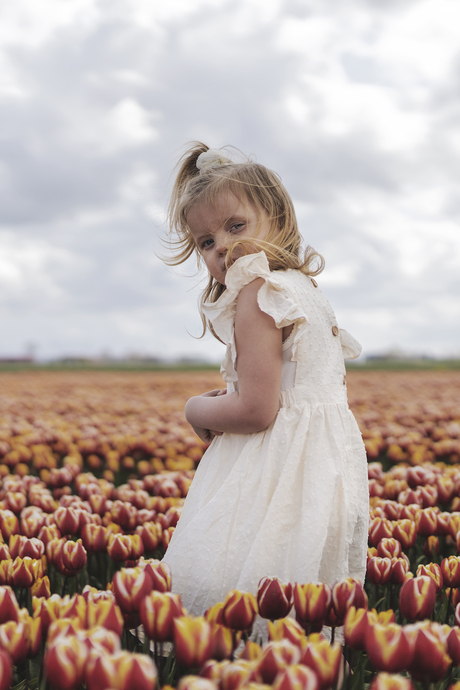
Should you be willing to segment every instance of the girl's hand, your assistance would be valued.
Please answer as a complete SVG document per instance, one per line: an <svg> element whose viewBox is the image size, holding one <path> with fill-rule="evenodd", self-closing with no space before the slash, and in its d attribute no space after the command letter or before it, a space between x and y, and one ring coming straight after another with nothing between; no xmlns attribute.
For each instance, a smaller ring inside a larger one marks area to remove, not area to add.
<svg viewBox="0 0 460 690"><path fill-rule="evenodd" d="M210 443L215 436L220 436L224 432L211 430L197 425L192 423L189 418L188 420L196 434L206 443ZM213 390L206 392L194 399L197 400L202 397L208 398L209 397L216 397L224 395L227 393L227 389L213 389Z"/></svg>
<svg viewBox="0 0 460 690"><path fill-rule="evenodd" d="M215 436L220 436L223 432L214 431L191 425L193 429L200 439L206 443L210 443Z"/></svg>
<svg viewBox="0 0 460 690"><path fill-rule="evenodd" d="M214 389L212 390L204 393L199 397L215 397L226 394L227 393L227 389Z"/></svg>

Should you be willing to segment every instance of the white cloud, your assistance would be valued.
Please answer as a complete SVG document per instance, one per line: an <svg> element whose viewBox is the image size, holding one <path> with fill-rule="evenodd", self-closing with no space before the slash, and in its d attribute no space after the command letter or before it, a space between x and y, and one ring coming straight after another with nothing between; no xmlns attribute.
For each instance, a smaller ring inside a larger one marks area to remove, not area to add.
<svg viewBox="0 0 460 690"><path fill-rule="evenodd" d="M35 306L40 300L65 301L65 293L57 281L53 279L53 267L59 265L61 269L70 266L75 263L75 258L67 251L57 248L42 240L26 240L20 237L15 237L11 232L0 232L0 284L2 288L0 292L0 299L5 305L13 294L13 301L23 298L31 300Z"/></svg>
<svg viewBox="0 0 460 690"><path fill-rule="evenodd" d="M45 0L38 2L31 0L18 0L14 2L2 3L0 15L0 44L22 45L36 49L52 39L55 34L65 28L76 25L88 29L94 26L99 18L98 3L93 0Z"/></svg>

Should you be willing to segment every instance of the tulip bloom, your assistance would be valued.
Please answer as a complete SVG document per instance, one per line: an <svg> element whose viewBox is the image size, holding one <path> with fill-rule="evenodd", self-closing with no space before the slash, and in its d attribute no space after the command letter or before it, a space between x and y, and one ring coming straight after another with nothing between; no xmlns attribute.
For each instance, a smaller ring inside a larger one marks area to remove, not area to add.
<svg viewBox="0 0 460 690"><path fill-rule="evenodd" d="M272 687L272 690L317 690L320 686L315 672L310 668L300 664L294 665L288 667L278 675Z"/></svg>
<svg viewBox="0 0 460 690"><path fill-rule="evenodd" d="M286 617L289 613L293 605L292 586L290 583L283 585L277 577L265 577L260 580L257 595L257 601L260 616L267 619L274 620Z"/></svg>
<svg viewBox="0 0 460 690"><path fill-rule="evenodd" d="M77 636L77 634L81 629L81 624L78 618L62 618L52 622L49 627L46 638L49 648L58 638L62 637Z"/></svg>
<svg viewBox="0 0 460 690"><path fill-rule="evenodd" d="M28 643L28 652L27 654L28 658L32 658L37 655L41 648L42 636L42 623L40 618L34 618L28 615L21 616L21 621L26 629L26 636Z"/></svg>
<svg viewBox="0 0 460 690"><path fill-rule="evenodd" d="M48 526L44 525L39 532L38 537L44 544L46 549L47 544L52 540L56 539L60 539L62 535L55 524L53 524Z"/></svg>
<svg viewBox="0 0 460 690"><path fill-rule="evenodd" d="M223 670L230 664L230 660L216 661L212 659L204 663L200 671L199 677L212 681L213 681L213 686L212 690L215 690L216 684L220 684L221 678L222 678ZM184 676L179 683L178 688L181 687L182 680L190 678L196 679L196 676Z"/></svg>
<svg viewBox="0 0 460 690"><path fill-rule="evenodd" d="M460 512L453 512L450 514L449 525L449 532L453 539L456 539L457 535L460 530Z"/></svg>
<svg viewBox="0 0 460 690"><path fill-rule="evenodd" d="M219 602L212 606L204 613L204 617L208 622L212 623L223 624L222 617L222 613L224 604L223 602Z"/></svg>
<svg viewBox="0 0 460 690"><path fill-rule="evenodd" d="M165 551L166 551L168 547L175 529L175 527L170 526L163 530L162 535L162 544Z"/></svg>
<svg viewBox="0 0 460 690"><path fill-rule="evenodd" d="M460 629L457 627L453 627L450 631L447 637L447 651L452 660L454 666L460 666Z"/></svg>
<svg viewBox="0 0 460 690"><path fill-rule="evenodd" d="M62 607L63 601L60 596L56 594L52 594L48 599L38 599L34 598L32 602L34 613L34 618L38 617L41 619L44 633L46 634L51 623L56 620L60 619L62 616Z"/></svg>
<svg viewBox="0 0 460 690"><path fill-rule="evenodd" d="M144 570L137 568L126 568L115 573L113 580L113 590L117 603L124 614L137 613L139 612L141 602L144 597L152 591L152 581L149 575Z"/></svg>
<svg viewBox="0 0 460 690"><path fill-rule="evenodd" d="M244 648L239 657L241 659L245 659L249 661L255 661L260 658L262 654L262 650L261 646L257 643L250 640L247 641Z"/></svg>
<svg viewBox="0 0 460 690"><path fill-rule="evenodd" d="M367 608L367 596L361 583L353 578L348 578L335 584L332 589L332 602L337 621L336 625L342 625L344 621L346 613L351 606L358 608Z"/></svg>
<svg viewBox="0 0 460 690"><path fill-rule="evenodd" d="M85 623L86 619L87 603L84 597L80 594L76 594L72 597L66 596L61 601L61 616L64 618L77 618L83 627Z"/></svg>
<svg viewBox="0 0 460 690"><path fill-rule="evenodd" d="M11 573L11 569L12 559L5 560L0 560L0 586L8 586L12 584Z"/></svg>
<svg viewBox="0 0 460 690"><path fill-rule="evenodd" d="M424 554L430 559L436 558L439 554L439 540L438 536L429 536L426 540L423 547Z"/></svg>
<svg viewBox="0 0 460 690"><path fill-rule="evenodd" d="M407 549L412 547L415 545L417 537L417 532L415 522L410 519L401 519L393 522L393 537L399 541L402 545L403 549Z"/></svg>
<svg viewBox="0 0 460 690"><path fill-rule="evenodd" d="M46 556L48 561L51 565L57 565L61 557L62 548L66 541L65 537L61 538L56 538L50 539L47 543L45 548L46 552Z"/></svg>
<svg viewBox="0 0 460 690"><path fill-rule="evenodd" d="M61 553L62 555L62 561L65 568L75 574L79 572L86 564L87 560L87 553L80 540L78 541L68 541L63 545Z"/></svg>
<svg viewBox="0 0 460 690"><path fill-rule="evenodd" d="M123 631L124 625L124 621L122 613L119 607L114 601L100 599L102 600L91 600L87 601L86 614L86 627L89 628L99 626L114 632L120 637Z"/></svg>
<svg viewBox="0 0 460 690"><path fill-rule="evenodd" d="M83 682L86 663L88 656L88 650L85 644L75 636L58 637L51 646L47 649L44 660L44 668L46 677L49 683L57 690L74 690L80 686Z"/></svg>
<svg viewBox="0 0 460 690"><path fill-rule="evenodd" d="M441 570L443 577L445 586L455 588L460 586L460 557L456 556L449 556L448 558L444 558L441 564Z"/></svg>
<svg viewBox="0 0 460 690"><path fill-rule="evenodd" d="M180 596L169 592L163 593L152 591L142 601L140 605L140 618L145 630L146 635L152 640L160 642L173 641L174 637L174 620L185 615L185 611L182 607Z"/></svg>
<svg viewBox="0 0 460 690"><path fill-rule="evenodd" d="M260 675L263 683L271 685L279 673L288 666L299 663L300 657L300 651L298 647L287 640L283 640L275 642L269 642L264 648L254 667Z"/></svg>
<svg viewBox="0 0 460 690"><path fill-rule="evenodd" d="M234 630L250 631L252 628L253 623L258 612L257 601L253 594L246 592L241 592L237 590L231 590L227 595L224 604L222 614L222 621L225 626Z"/></svg>
<svg viewBox="0 0 460 690"><path fill-rule="evenodd" d="M236 633L223 625L215 623L211 623L212 635L212 650L211 655L214 660L221 661L230 658L235 648L239 643L241 638L241 633Z"/></svg>
<svg viewBox="0 0 460 690"><path fill-rule="evenodd" d="M211 624L201 617L192 618L185 616L174 619L174 639L177 661L189 668L195 668L199 667L207 660L211 657L213 645L212 644L212 629Z"/></svg>
<svg viewBox="0 0 460 690"><path fill-rule="evenodd" d="M436 536L447 536L450 532L450 523L451 513L445 512L437 513L437 523Z"/></svg>
<svg viewBox="0 0 460 690"><path fill-rule="evenodd" d="M39 578L32 584L31 589L31 593L32 597L40 597L49 598L51 594L50 587L50 582L48 576L44 576L43 578Z"/></svg>
<svg viewBox="0 0 460 690"><path fill-rule="evenodd" d="M378 623L368 627L365 647L370 660L375 669L391 673L395 673L404 670L412 659L411 645L404 633L404 629L400 626L394 623L383 625Z"/></svg>
<svg viewBox="0 0 460 690"><path fill-rule="evenodd" d="M150 559L146 560L141 558L137 566L142 568L150 575L153 585L153 590L160 592L166 592L171 591L172 578L170 566L166 563L155 559Z"/></svg>
<svg viewBox="0 0 460 690"><path fill-rule="evenodd" d="M352 606L348 610L345 617L344 626L344 638L347 645L353 649L364 651L368 626L368 610Z"/></svg>
<svg viewBox="0 0 460 690"><path fill-rule="evenodd" d="M393 523L386 518L375 517L371 522L369 528L369 541L372 546L377 546L381 539L385 538L389 538L393 537Z"/></svg>
<svg viewBox="0 0 460 690"><path fill-rule="evenodd" d="M220 680L224 669L218 671L219 675L214 678L203 677L201 673L200 676L189 675L181 678L177 686L177 690L216 690L217 686L216 683L221 681ZM217 666L217 662L213 663ZM166 688L169 686L163 686Z"/></svg>
<svg viewBox="0 0 460 690"><path fill-rule="evenodd" d="M330 608L332 600L332 595L330 587L326 584L314 584L316 583L300 584L296 583L294 589L294 604L296 621L308 632L320 631Z"/></svg>
<svg viewBox="0 0 460 690"><path fill-rule="evenodd" d="M9 540L11 536L15 534L19 534L19 521L17 516L10 510L0 510L0 530L2 535L5 540Z"/></svg>
<svg viewBox="0 0 460 690"><path fill-rule="evenodd" d="M82 543L87 552L106 552L109 536L106 528L101 525L99 525L92 523L86 523L81 530L81 537Z"/></svg>
<svg viewBox="0 0 460 690"><path fill-rule="evenodd" d="M132 547L129 535L121 534L110 534L108 540L107 551L111 559L117 562L122 562L131 559L131 549Z"/></svg>
<svg viewBox="0 0 460 690"><path fill-rule="evenodd" d="M397 539L393 538L382 538L378 544L377 549L378 553L377 555L382 558L387 557L389 558L400 557L402 552L402 548L401 544Z"/></svg>
<svg viewBox="0 0 460 690"><path fill-rule="evenodd" d="M452 661L447 652L447 640L442 640L436 632L436 628L428 621L411 626L406 627L410 629L405 633L411 635L414 652L412 663L406 665L410 673L415 680L420 680L434 682L441 680L449 667Z"/></svg>
<svg viewBox="0 0 460 690"><path fill-rule="evenodd" d="M29 557L36 560L40 559L44 554L45 550L45 546L43 542L37 538L33 538L29 539L25 538L20 545L19 543L18 555L20 558Z"/></svg>
<svg viewBox="0 0 460 690"><path fill-rule="evenodd" d="M422 620L429 617L432 613L434 609L436 600L436 586L434 581L431 577L425 576L420 576L408 580L402 585L399 597L400 610L403 616L409 621Z"/></svg>
<svg viewBox="0 0 460 690"><path fill-rule="evenodd" d="M301 663L313 670L318 678L319 686L322 689L330 687L337 681L342 657L340 644L333 644L332 646L328 640L319 640L308 644L301 658Z"/></svg>
<svg viewBox="0 0 460 690"><path fill-rule="evenodd" d="M392 568L392 562L390 558L386 557L382 558L378 557L372 557L367 564L367 578L371 583L379 585L388 583L390 581Z"/></svg>
<svg viewBox="0 0 460 690"><path fill-rule="evenodd" d="M104 628L98 627L87 630L77 630L76 636L85 643L90 653L105 654L115 654L121 651L121 646L120 637L114 632Z"/></svg>
<svg viewBox="0 0 460 690"><path fill-rule="evenodd" d="M127 501L117 500L113 502L110 512L111 512L113 522L119 525L123 530L128 531L136 529L137 508Z"/></svg>
<svg viewBox="0 0 460 690"><path fill-rule="evenodd" d="M10 536L9 542L9 546L10 558L15 559L20 556L20 549L22 545L28 541L26 537L20 534L15 534Z"/></svg>
<svg viewBox="0 0 460 690"><path fill-rule="evenodd" d="M433 507L429 507L423 509L419 511L416 517L415 521L417 533L424 537L435 535L437 531L437 513Z"/></svg>
<svg viewBox="0 0 460 690"><path fill-rule="evenodd" d="M227 665L223 668L220 684L221 690L236 690L244 686L250 685L251 682L260 682L260 677L256 671L254 663L244 660L238 660L235 662Z"/></svg>
<svg viewBox="0 0 460 690"><path fill-rule="evenodd" d="M140 535L145 549L147 551L153 551L157 548L161 541L162 537L162 530L161 525L153 521L149 521L144 523L143 525L136 528L136 532Z"/></svg>
<svg viewBox="0 0 460 690"><path fill-rule="evenodd" d="M436 563L430 563L426 565L419 565L416 572L416 576L427 576L432 578L435 583L436 587L436 592L440 592L443 587L443 577L440 566Z"/></svg>
<svg viewBox="0 0 460 690"><path fill-rule="evenodd" d="M284 619L280 619L274 622L268 622L268 627L269 639L272 641L276 641L286 639L298 646L301 646L304 640L306 639L304 630L299 623L291 618L286 618Z"/></svg>
<svg viewBox="0 0 460 690"><path fill-rule="evenodd" d="M0 647L9 653L15 665L24 660L28 655L29 648L28 646L27 631L25 625L14 621L10 621L1 625L0 626Z"/></svg>
<svg viewBox="0 0 460 690"><path fill-rule="evenodd" d="M10 690L11 685L13 668L12 667L12 662L9 654L2 649L0 649L0 690Z"/></svg>
<svg viewBox="0 0 460 690"><path fill-rule="evenodd" d="M30 588L34 582L36 578L33 566L34 561L28 557L22 559L18 557L11 562L10 569L13 587ZM40 575L43 576L43 571Z"/></svg>
<svg viewBox="0 0 460 690"><path fill-rule="evenodd" d="M45 522L45 514L38 508L33 510L30 514L24 516L24 510L21 516L20 528L22 534L29 538L33 538L38 537L38 535Z"/></svg>
<svg viewBox="0 0 460 690"><path fill-rule="evenodd" d="M140 534L130 534L131 546L131 554L130 558L133 560L138 560L142 556L143 556L145 551L143 543Z"/></svg>
<svg viewBox="0 0 460 690"><path fill-rule="evenodd" d="M401 584L404 582L406 574L410 571L410 564L408 559L405 557L403 558L393 558L391 562L391 567L390 582L393 584Z"/></svg>
<svg viewBox="0 0 460 690"><path fill-rule="evenodd" d="M79 530L79 516L77 511L73 508L60 506L54 513L54 520L57 527L62 535L70 535L77 534Z"/></svg>
<svg viewBox="0 0 460 690"><path fill-rule="evenodd" d="M19 606L14 593L10 586L0 586L0 624L10 621L14 621L18 622L19 618Z"/></svg>

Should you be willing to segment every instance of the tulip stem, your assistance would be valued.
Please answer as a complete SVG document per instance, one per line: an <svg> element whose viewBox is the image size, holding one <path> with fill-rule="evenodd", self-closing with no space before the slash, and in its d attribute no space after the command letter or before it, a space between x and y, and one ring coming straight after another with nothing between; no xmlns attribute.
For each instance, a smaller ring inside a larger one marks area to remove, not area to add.
<svg viewBox="0 0 460 690"><path fill-rule="evenodd" d="M445 623L448 624L449 620L449 618L451 603L453 588L451 585L447 602L446 616Z"/></svg>
<svg viewBox="0 0 460 690"><path fill-rule="evenodd" d="M27 608L29 612L29 615L32 616L33 614L32 603L32 599L31 590L29 589L27 589Z"/></svg>
<svg viewBox="0 0 460 690"><path fill-rule="evenodd" d="M90 585L91 585L92 573L92 555L91 551L88 551L87 565L88 583Z"/></svg>
<svg viewBox="0 0 460 690"><path fill-rule="evenodd" d="M159 647L159 662L158 671L160 679L162 678L163 674L164 661L163 652L163 642L160 642Z"/></svg>

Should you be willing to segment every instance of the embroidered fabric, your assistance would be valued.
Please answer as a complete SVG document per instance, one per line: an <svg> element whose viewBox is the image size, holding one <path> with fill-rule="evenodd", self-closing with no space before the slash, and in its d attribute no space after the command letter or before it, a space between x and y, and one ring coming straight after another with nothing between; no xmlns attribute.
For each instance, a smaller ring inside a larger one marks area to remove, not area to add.
<svg viewBox="0 0 460 690"><path fill-rule="evenodd" d="M237 386L234 322L237 298L241 288L259 276L265 280L258 293L259 307L274 319L278 328L295 324L283 351L282 386L278 416L265 431L249 435L227 434L215 438L200 463L164 560L172 567L173 591L180 593L185 606L191 614L198 615L223 598L231 588L256 593L259 580L265 576L276 576L285 582L325 582L330 585L348 576L363 580L365 575L368 521L367 460L360 432L347 403L344 356L358 357L361 346L345 331L339 330L332 308L310 278L295 270L270 272L266 255L262 252L239 258L229 269L226 277L227 289L215 303L205 305L204 310L216 332L228 346L221 370L230 392Z"/></svg>

